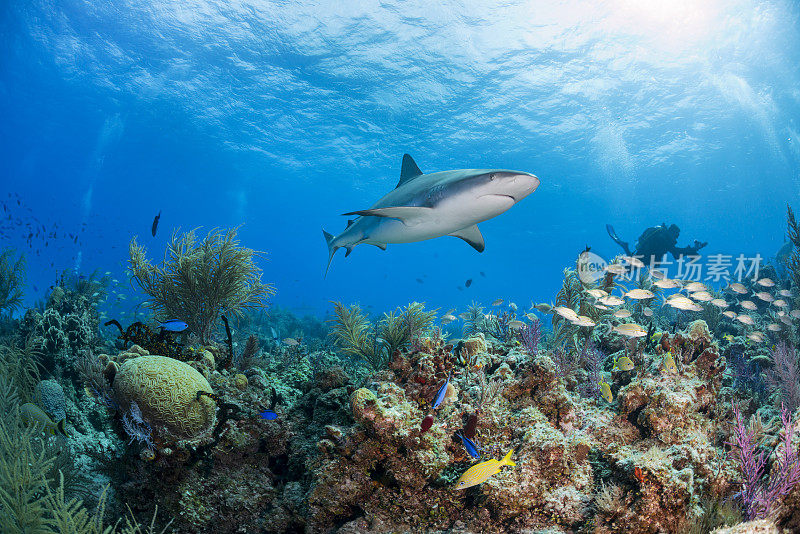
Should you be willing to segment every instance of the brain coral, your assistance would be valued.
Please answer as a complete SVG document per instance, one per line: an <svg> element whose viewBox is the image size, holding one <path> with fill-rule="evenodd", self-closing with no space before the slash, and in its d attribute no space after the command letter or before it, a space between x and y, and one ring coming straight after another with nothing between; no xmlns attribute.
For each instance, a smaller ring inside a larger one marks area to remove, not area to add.
<svg viewBox="0 0 800 534"><path fill-rule="evenodd" d="M197 370L185 363L168 357L152 355L129 358L120 364L113 377L113 390L118 401L125 410L134 400L140 408L144 420L150 424L159 436L166 439L196 441L207 435L215 424L215 402L206 396L197 399L197 391L213 392L208 382Z"/></svg>
<svg viewBox="0 0 800 534"><path fill-rule="evenodd" d="M59 382L53 379L41 380L34 388L34 402L52 417L55 422L66 417L66 404L64 391Z"/></svg>

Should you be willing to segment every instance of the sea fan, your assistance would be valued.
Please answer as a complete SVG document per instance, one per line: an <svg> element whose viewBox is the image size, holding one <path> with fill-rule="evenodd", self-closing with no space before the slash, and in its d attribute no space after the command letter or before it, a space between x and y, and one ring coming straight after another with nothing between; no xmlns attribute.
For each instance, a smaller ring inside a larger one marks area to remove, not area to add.
<svg viewBox="0 0 800 534"><path fill-rule="evenodd" d="M744 353L744 349L742 345L732 345L725 354L727 364L725 369L728 371L733 382L733 387L742 390L749 390L762 400L767 397L766 385L762 377L761 369L759 363L748 360Z"/></svg>
<svg viewBox="0 0 800 534"><path fill-rule="evenodd" d="M755 430L747 428L738 407L734 405L734 430L733 441L728 444L733 448L743 476L742 489L738 496L744 507L747 519L761 518L766 517L779 499L789 493L800 480L800 461L791 442L794 432L794 423L791 418L791 413L782 405L781 416L784 437L781 452L769 472L768 481L763 480L769 456L758 450Z"/></svg>
<svg viewBox="0 0 800 534"><path fill-rule="evenodd" d="M537 319L523 326L518 331L518 336L522 345L530 355L536 355L537 353L542 334L541 329L541 321Z"/></svg>
<svg viewBox="0 0 800 534"><path fill-rule="evenodd" d="M602 377L601 373L603 360L605 359L605 355L590 342L586 342L583 347L580 359L584 362L587 373L587 380L578 386L578 390L581 395L586 398L593 398L599 396L599 383Z"/></svg>

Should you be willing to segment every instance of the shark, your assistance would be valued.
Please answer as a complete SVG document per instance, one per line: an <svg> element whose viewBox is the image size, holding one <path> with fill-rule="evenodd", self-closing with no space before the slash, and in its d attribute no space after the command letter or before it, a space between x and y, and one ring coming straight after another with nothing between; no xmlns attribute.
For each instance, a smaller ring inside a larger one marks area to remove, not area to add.
<svg viewBox="0 0 800 534"><path fill-rule="evenodd" d="M369 244L385 250L388 244L410 243L445 236L452 236L462 239L479 252L484 252L485 242L477 224L502 214L536 190L541 181L534 175L526 172L498 169L460 169L424 174L409 154L403 154L400 177L397 186L368 209L347 212L342 215L358 217L348 220L345 230L336 237L322 229L330 253L325 275L337 250L344 247L347 257L356 245Z"/></svg>

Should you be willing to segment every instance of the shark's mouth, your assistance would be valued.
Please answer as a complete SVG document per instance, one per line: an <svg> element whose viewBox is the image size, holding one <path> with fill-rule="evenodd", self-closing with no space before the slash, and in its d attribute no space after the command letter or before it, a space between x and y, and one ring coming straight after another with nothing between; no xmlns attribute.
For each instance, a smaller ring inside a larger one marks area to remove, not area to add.
<svg viewBox="0 0 800 534"><path fill-rule="evenodd" d="M491 197L508 198L512 200L515 204L517 202L516 198L514 196L506 194L485 194L487 195L482 195L478 198L487 197Z"/></svg>

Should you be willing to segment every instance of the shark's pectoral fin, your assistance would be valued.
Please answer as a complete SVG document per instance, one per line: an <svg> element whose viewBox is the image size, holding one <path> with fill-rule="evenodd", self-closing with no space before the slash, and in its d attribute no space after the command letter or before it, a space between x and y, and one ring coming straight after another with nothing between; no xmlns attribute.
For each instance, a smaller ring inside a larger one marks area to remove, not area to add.
<svg viewBox="0 0 800 534"><path fill-rule="evenodd" d="M369 242L369 238L365 237L360 240L353 245L350 246L346 255L350 253L349 252L355 245L362 244L368 244L373 245L385 251L387 247L386 243L374 242Z"/></svg>
<svg viewBox="0 0 800 534"><path fill-rule="evenodd" d="M405 224L411 226L417 224L433 210L433 208L414 206L399 206L397 207L386 207L355 211L342 214L345 215L373 216L377 217L394 218L398 219Z"/></svg>
<svg viewBox="0 0 800 534"><path fill-rule="evenodd" d="M459 230L448 235L457 237L465 241L477 251L479 252L483 252L485 248L485 244L484 239L477 225L472 225L472 226Z"/></svg>

